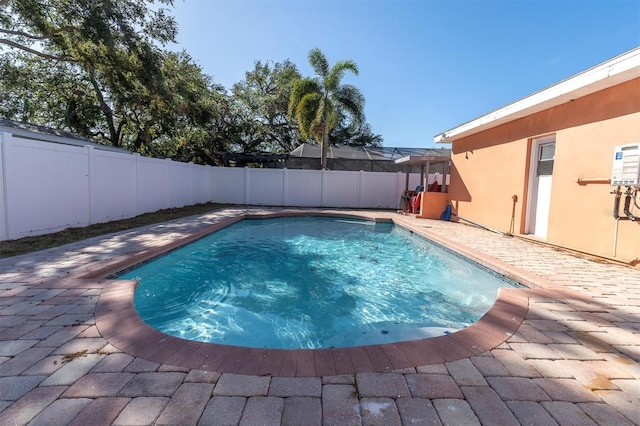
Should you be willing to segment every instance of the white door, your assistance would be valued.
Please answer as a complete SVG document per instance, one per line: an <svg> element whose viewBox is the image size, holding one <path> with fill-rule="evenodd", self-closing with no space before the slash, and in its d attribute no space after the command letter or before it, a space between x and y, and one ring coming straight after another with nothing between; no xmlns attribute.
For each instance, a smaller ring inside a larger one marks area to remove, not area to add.
<svg viewBox="0 0 640 426"><path fill-rule="evenodd" d="M546 138L535 142L535 149L532 153L534 157L532 162L534 173L531 180L531 204L529 207L529 220L528 233L545 239L547 235L548 222L551 197L552 179L555 151L555 139L550 139Z"/></svg>

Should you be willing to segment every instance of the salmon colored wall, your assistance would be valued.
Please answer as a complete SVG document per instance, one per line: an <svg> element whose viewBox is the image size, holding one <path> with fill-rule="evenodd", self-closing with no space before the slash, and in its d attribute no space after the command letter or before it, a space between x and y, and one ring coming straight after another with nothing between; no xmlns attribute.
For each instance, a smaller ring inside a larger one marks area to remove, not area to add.
<svg viewBox="0 0 640 426"><path fill-rule="evenodd" d="M640 78L613 87L453 142L451 181L449 197L456 214L502 232L509 231L512 209L512 196L517 195L515 222L515 233L525 233L528 181L532 140L547 135L556 135L556 146L547 242L590 253L630 261L640 258L640 221L619 220L617 242L614 252L614 234L616 222L612 215L614 196L609 193L613 188L606 182L577 183L578 178L610 178L615 145L640 142Z"/></svg>
<svg viewBox="0 0 640 426"><path fill-rule="evenodd" d="M448 194L440 192L422 192L420 208L420 214L416 217L420 218L439 219L446 207L448 202Z"/></svg>
<svg viewBox="0 0 640 426"><path fill-rule="evenodd" d="M525 176L523 172L527 166L526 151L526 141L521 140L502 145L496 145L479 148L469 149L458 153L456 143L454 143L449 191L449 196L456 214L465 218L504 232L509 231L512 213L512 195L518 195L518 205L521 205ZM516 231L520 226L520 220L516 217Z"/></svg>

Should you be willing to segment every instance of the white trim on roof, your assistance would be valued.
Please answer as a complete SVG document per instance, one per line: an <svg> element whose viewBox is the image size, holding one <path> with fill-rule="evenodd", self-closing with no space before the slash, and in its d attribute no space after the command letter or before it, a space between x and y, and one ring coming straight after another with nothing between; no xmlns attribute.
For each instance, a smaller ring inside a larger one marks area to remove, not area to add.
<svg viewBox="0 0 640 426"><path fill-rule="evenodd" d="M640 46L625 53L568 78L499 109L468 122L434 136L434 143L447 143L497 126L570 101L614 86L636 78L640 77Z"/></svg>

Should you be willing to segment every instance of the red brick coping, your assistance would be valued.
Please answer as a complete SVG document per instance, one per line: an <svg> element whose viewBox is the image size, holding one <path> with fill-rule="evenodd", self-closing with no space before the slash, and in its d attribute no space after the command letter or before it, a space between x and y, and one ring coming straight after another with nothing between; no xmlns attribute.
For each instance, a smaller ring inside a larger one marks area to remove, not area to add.
<svg viewBox="0 0 640 426"><path fill-rule="evenodd" d="M273 376L324 376L387 371L453 361L480 354L500 345L516 332L528 311L528 297L549 295L549 290L522 288L501 288L493 306L479 321L464 329L448 335L396 343L342 348L289 350L252 348L215 344L186 340L162 333L143 322L134 309L134 293L137 281L99 279L187 243L243 219L257 216L242 215L227 220L160 247L140 253L136 256L122 257L93 265L75 277L55 280L41 285L46 287L102 288L95 312L96 325L100 333L109 343L125 353L151 361L191 369L198 369L228 373ZM423 228L413 225L399 217L392 220L398 224L448 247L527 285L537 287L537 279L498 261L431 234ZM314 213L259 214L259 218L288 216L319 215ZM364 213L344 216L381 221L391 220L371 217Z"/></svg>

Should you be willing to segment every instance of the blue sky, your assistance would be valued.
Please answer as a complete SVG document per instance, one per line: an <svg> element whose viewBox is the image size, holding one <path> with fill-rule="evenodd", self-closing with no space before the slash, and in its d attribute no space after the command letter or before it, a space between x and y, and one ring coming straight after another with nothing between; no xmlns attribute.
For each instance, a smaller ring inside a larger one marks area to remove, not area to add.
<svg viewBox="0 0 640 426"><path fill-rule="evenodd" d="M375 133L382 134L385 146L410 147L434 146L433 136L519 99L640 45L640 0L492 0L322 0L175 0L172 12L179 24L178 43L173 49L185 49L213 80L228 88L244 78L245 72L252 69L256 60L281 62L290 59L306 77L314 75L307 61L308 50L318 46L332 64L341 59L352 59L359 65L358 77L346 76L342 82L356 85L366 98L365 114Z"/></svg>

